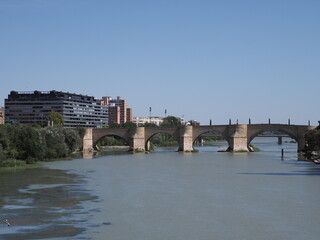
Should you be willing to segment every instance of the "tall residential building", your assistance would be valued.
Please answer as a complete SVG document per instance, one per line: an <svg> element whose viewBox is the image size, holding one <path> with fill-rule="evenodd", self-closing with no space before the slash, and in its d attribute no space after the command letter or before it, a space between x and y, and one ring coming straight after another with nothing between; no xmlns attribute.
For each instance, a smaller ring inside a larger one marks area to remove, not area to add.
<svg viewBox="0 0 320 240"><path fill-rule="evenodd" d="M132 122L132 110L131 108L127 108L127 102L119 96L115 99L110 98L112 97L107 96L106 97L102 97L101 104L104 106L108 106L109 110L109 123L113 123L122 124L128 122Z"/></svg>
<svg viewBox="0 0 320 240"><path fill-rule="evenodd" d="M5 122L13 122L25 124L37 124L46 125L48 120L48 115L51 111L55 111L61 114L64 119L64 127L71 128L83 127L98 128L108 125L108 108L101 105L100 101L91 96L90 96L58 91L43 91L23 92L11 91L6 100L5 98Z"/></svg>
<svg viewBox="0 0 320 240"><path fill-rule="evenodd" d="M4 124L5 120L5 109L2 107L0 107L0 124Z"/></svg>

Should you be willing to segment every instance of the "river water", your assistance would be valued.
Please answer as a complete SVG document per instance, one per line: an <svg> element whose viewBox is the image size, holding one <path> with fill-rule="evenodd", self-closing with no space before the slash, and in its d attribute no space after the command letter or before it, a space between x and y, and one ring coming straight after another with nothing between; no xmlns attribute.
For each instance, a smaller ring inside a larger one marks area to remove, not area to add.
<svg viewBox="0 0 320 240"><path fill-rule="evenodd" d="M177 153L174 148L159 149L149 154L107 153L103 156L45 163L44 167L17 171L2 171L0 177L1 185L0 218L9 220L11 227L1 222L0 231L0 239L66 239L155 240L179 240L244 239L248 240L265 239L271 240L320 239L320 166L309 162L299 161L296 151L297 145L285 139L283 145L278 145L275 138L256 138L253 143L263 151L251 153L235 153L217 152L227 147L225 142L211 143L205 146L196 146L200 153ZM284 159L281 159L281 148L285 148Z"/></svg>

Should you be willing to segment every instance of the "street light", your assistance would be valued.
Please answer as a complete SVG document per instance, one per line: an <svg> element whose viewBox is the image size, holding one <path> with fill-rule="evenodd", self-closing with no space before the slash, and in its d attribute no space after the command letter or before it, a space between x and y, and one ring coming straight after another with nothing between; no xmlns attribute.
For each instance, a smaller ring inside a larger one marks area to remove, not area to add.
<svg viewBox="0 0 320 240"><path fill-rule="evenodd" d="M151 115L152 109L153 108L149 107L150 117L150 125L151 123Z"/></svg>

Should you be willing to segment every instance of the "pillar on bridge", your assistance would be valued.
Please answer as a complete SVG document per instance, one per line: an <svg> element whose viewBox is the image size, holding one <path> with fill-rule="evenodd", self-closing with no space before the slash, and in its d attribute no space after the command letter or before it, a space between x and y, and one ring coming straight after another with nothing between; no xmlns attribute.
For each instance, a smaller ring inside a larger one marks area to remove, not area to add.
<svg viewBox="0 0 320 240"><path fill-rule="evenodd" d="M92 130L94 129L90 128L86 128L88 129L85 129L85 131L83 139L83 150L84 152L93 151L93 139Z"/></svg>
<svg viewBox="0 0 320 240"><path fill-rule="evenodd" d="M192 151L193 149L193 126L185 126L180 128L180 132L179 147L178 151Z"/></svg>
<svg viewBox="0 0 320 240"><path fill-rule="evenodd" d="M249 151L248 149L247 130L247 125L239 124L241 125L234 125L230 126L229 131L229 136L230 136L228 141L229 145L228 151L238 152L240 151L244 151L248 152Z"/></svg>
<svg viewBox="0 0 320 240"><path fill-rule="evenodd" d="M135 127L137 128L132 128L130 131L130 151L145 151L145 128L143 127Z"/></svg>
<svg viewBox="0 0 320 240"><path fill-rule="evenodd" d="M282 143L282 137L278 137L278 144L281 145Z"/></svg>

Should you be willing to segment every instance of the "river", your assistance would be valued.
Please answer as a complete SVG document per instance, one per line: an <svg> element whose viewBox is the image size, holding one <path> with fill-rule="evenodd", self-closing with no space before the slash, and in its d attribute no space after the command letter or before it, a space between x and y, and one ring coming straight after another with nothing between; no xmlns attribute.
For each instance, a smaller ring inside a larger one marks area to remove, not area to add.
<svg viewBox="0 0 320 240"><path fill-rule="evenodd" d="M296 151L297 145L286 138L281 146L275 138L256 138L253 143L263 151L251 153L235 153L217 152L227 147L225 142L217 142L202 146L196 146L200 153L177 153L174 148L161 148L150 154L130 154L122 152L116 153L108 152L103 156L45 163L43 167L16 171L8 170L0 172L0 208L0 219L7 219L11 224L10 228L2 222L0 228L0 239L57 239L164 240L210 240L215 239L262 240L282 240L320 239L320 165L299 160ZM283 160L281 156L281 148L285 148Z"/></svg>

